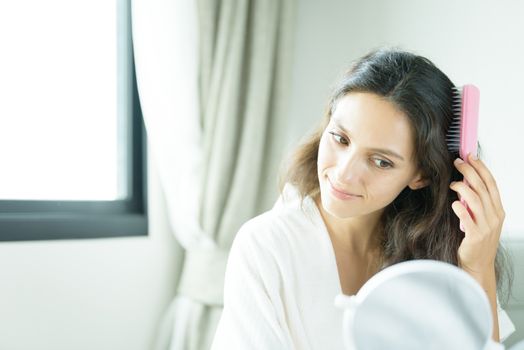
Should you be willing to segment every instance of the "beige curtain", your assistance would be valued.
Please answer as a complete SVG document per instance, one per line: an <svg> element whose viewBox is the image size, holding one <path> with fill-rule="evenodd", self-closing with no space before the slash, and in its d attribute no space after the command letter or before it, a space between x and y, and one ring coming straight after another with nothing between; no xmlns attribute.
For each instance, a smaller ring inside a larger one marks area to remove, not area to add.
<svg viewBox="0 0 524 350"><path fill-rule="evenodd" d="M269 208L277 198L277 169L283 155L287 122L287 101L289 97L290 62L294 30L295 0L196 0L134 0L133 11L137 75L146 128L165 194L172 228L185 253L177 293L165 314L155 342L155 350L201 350L210 348L222 307L224 271L229 249L236 233L243 222Z"/></svg>
<svg viewBox="0 0 524 350"><path fill-rule="evenodd" d="M271 205L276 198L276 166L279 159L275 159L281 149L279 133L286 127L285 103L288 97L289 64L292 31L290 20L293 2L288 0L198 0L200 62L199 71L200 122L203 130L204 178L202 185L200 221L204 231L211 233L221 248L228 249L236 231L244 221Z"/></svg>
<svg viewBox="0 0 524 350"><path fill-rule="evenodd" d="M173 334L171 349L209 349L221 313L223 281L227 252L237 231L242 223L269 207L277 197L276 185L277 165L281 156L283 131L286 127L285 103L287 99L290 46L292 35L293 1L281 0L243 0L233 1L199 0L197 8L199 28L199 92L200 124L202 128L203 166L203 175L199 221L204 232L209 233L217 244L217 249L213 251L187 252L178 294L191 300L191 311L184 334ZM175 313L174 322L179 321Z"/></svg>

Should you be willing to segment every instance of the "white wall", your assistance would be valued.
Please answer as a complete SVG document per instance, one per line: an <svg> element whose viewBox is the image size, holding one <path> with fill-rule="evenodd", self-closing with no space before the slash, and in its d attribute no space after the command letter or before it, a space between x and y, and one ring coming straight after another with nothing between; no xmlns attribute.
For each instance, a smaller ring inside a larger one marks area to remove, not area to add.
<svg viewBox="0 0 524 350"><path fill-rule="evenodd" d="M524 78L524 42L521 38L524 31L524 2L511 0L489 1L464 0L460 1L448 0L419 1L415 0L368 0L364 1L330 0L322 1L304 0L298 2L297 37L294 67L290 116L294 126L290 128L289 143L293 143L319 120L323 113L331 87L341 73L356 59L371 49L382 45L399 46L404 49L426 56L448 75L455 84L473 83L480 87L481 95L479 135L485 160L497 179L507 214L504 231L505 236L517 235L524 236L523 210L520 203L524 195L524 185L521 179L524 172L524 162L520 161L519 141L524 127L524 110L519 108Z"/></svg>
<svg viewBox="0 0 524 350"><path fill-rule="evenodd" d="M155 169L151 165L149 172L150 235L146 237L84 240L0 243L0 349L13 350L124 350L142 350L151 349L155 333L162 314L173 296L178 274L179 259L182 255L167 225L164 200L160 191ZM150 157L150 164L155 160Z"/></svg>

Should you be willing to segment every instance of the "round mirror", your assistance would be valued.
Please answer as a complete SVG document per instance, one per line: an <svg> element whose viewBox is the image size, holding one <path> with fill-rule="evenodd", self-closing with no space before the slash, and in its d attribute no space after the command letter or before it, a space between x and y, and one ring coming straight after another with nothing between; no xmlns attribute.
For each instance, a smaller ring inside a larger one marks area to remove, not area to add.
<svg viewBox="0 0 524 350"><path fill-rule="evenodd" d="M456 266L443 262L431 260L413 260L394 265L383 270L368 280L355 296L340 295L337 300L338 305L345 308L344 315L343 335L347 349L361 350L380 349L458 349L462 350L503 349L502 345L491 340L493 322L489 302L485 293L473 278Z"/></svg>

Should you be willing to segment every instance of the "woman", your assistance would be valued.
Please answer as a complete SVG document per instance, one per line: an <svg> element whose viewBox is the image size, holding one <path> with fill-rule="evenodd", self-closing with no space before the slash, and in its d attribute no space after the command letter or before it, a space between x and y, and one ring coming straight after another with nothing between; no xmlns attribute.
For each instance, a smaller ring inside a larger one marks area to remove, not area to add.
<svg viewBox="0 0 524 350"><path fill-rule="evenodd" d="M481 160L471 157L468 165L446 147L446 131L452 119L452 81L427 59L407 52L385 49L372 52L360 59L343 78L331 97L326 115L319 129L294 153L283 179L284 186L281 197L273 209L247 222L239 231L232 246L226 273L223 310L212 349L342 349L342 311L334 307L333 300L340 293L352 295L373 275L387 266L410 259L436 259L460 266L484 287L491 304L495 326L501 317L509 323L500 323L501 336L506 337L511 330L511 322L497 304L496 288L504 269L497 255L504 213L497 187L492 175ZM466 200L472 214L458 201L458 194ZM494 327L493 338L499 341L499 327ZM471 183L471 189L461 180L463 176ZM462 222L465 232L459 229Z"/></svg>

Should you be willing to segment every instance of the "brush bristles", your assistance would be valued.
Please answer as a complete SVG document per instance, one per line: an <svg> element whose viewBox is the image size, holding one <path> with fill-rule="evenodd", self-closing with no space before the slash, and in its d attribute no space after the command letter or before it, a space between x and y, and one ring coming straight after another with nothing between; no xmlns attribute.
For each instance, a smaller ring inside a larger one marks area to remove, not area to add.
<svg viewBox="0 0 524 350"><path fill-rule="evenodd" d="M446 136L446 141L448 148L449 152L458 152L460 145L460 125L461 121L462 101L462 87L452 87L452 106L453 118L448 128Z"/></svg>

